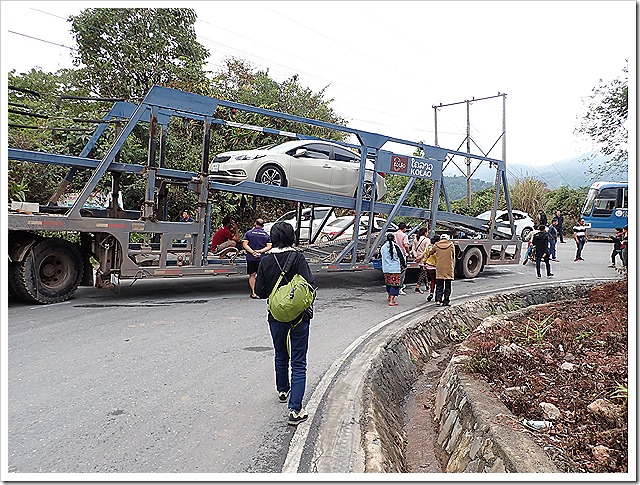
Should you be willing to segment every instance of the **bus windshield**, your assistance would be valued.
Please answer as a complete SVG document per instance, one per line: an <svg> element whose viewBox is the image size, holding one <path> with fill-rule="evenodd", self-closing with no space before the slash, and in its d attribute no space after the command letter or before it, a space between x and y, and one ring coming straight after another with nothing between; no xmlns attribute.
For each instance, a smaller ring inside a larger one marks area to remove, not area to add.
<svg viewBox="0 0 640 485"><path fill-rule="evenodd" d="M594 188L590 188L587 195L585 204L582 210L582 215L587 216L591 214L592 206L593 208L593 203L598 193L598 190Z"/></svg>

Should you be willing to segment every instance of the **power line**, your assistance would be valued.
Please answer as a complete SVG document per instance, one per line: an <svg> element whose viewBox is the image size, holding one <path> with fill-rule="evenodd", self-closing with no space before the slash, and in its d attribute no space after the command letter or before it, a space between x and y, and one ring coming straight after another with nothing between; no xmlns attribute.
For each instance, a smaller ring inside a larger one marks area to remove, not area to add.
<svg viewBox="0 0 640 485"><path fill-rule="evenodd" d="M43 39L24 34L10 30L7 32L17 35L33 39L39 41L65 48L71 50L76 50L72 47L70 47L60 43L57 43Z"/></svg>

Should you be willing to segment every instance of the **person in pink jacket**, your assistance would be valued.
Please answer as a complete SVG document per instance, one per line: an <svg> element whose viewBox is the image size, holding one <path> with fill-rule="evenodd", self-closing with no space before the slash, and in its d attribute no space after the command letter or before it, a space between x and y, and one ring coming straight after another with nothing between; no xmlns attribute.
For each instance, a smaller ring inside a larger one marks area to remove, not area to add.
<svg viewBox="0 0 640 485"><path fill-rule="evenodd" d="M451 285L454 278L455 248L453 243L447 234L442 234L439 241L435 243L428 254L435 254L436 258L436 288L435 301L436 305L450 306Z"/></svg>

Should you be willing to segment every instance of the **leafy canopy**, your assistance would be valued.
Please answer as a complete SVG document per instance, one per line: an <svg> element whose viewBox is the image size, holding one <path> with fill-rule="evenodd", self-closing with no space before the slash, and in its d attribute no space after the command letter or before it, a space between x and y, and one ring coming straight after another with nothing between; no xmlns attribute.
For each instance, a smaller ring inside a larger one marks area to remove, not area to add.
<svg viewBox="0 0 640 485"><path fill-rule="evenodd" d="M141 99L154 84L201 93L206 86L203 66L210 52L198 42L194 27L197 16L193 9L109 8L91 8L82 11L79 15L70 17L71 31L78 45L77 53L74 59L74 65L79 66L89 85L96 94L103 97L121 97L131 101Z"/></svg>
<svg viewBox="0 0 640 485"><path fill-rule="evenodd" d="M614 176L624 174L628 169L628 66L624 66L622 76L607 82L601 81L598 85L592 89L592 93L587 97L585 111L582 115L580 125L576 129L576 133L592 140L597 150L603 154L612 157L599 167L590 166L590 172L597 177L601 177L607 174ZM594 159L595 153L583 161L590 161Z"/></svg>

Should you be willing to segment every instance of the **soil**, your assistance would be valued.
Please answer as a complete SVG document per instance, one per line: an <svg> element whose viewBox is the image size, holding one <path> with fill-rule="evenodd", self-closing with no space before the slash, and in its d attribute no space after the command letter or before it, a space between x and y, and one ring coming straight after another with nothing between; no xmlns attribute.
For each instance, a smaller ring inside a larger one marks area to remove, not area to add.
<svg viewBox="0 0 640 485"><path fill-rule="evenodd" d="M584 300L557 302L514 313L517 317L489 328L485 333L475 332L465 341L465 354L471 356L466 370L486 380L499 398L521 422L528 420L531 436L546 452L561 472L574 473L626 473L628 465L628 310L627 279L596 287Z"/></svg>

